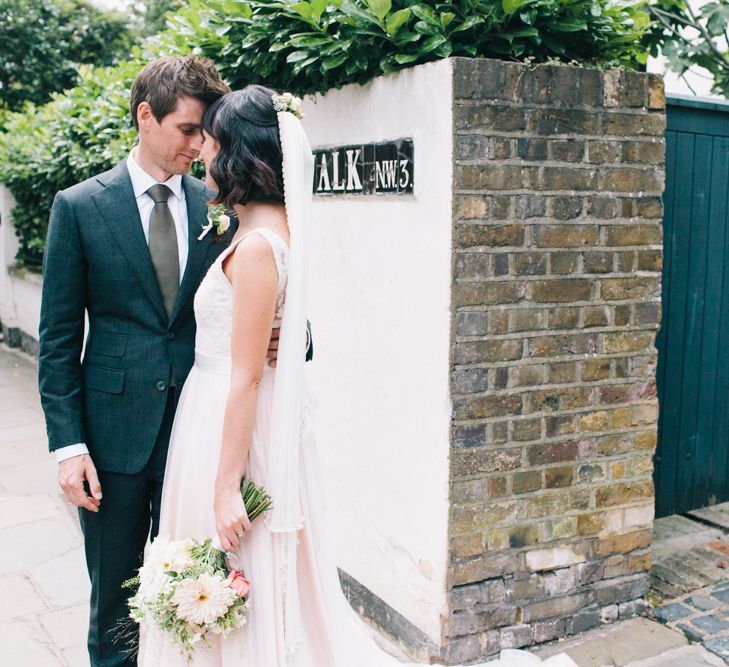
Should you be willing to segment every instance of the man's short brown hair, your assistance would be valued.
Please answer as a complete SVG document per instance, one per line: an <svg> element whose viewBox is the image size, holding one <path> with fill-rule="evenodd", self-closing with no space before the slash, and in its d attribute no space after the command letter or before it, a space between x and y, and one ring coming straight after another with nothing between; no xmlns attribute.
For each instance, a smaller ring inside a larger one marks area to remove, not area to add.
<svg viewBox="0 0 729 667"><path fill-rule="evenodd" d="M137 111L140 104L146 101L150 106L156 121L161 122L164 117L175 110L179 97L193 97L208 106L230 90L220 76L212 61L206 58L192 55L183 57L164 57L153 61L146 65L134 80L131 93L130 110L134 124L138 131Z"/></svg>

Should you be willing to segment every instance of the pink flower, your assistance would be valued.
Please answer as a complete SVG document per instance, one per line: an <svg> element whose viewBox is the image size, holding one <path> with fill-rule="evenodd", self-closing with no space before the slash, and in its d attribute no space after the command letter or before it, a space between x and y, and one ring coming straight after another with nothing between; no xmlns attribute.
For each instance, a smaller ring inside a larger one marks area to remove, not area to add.
<svg viewBox="0 0 729 667"><path fill-rule="evenodd" d="M239 597L244 597L248 594L250 587L250 581L244 578L242 572L235 570L231 570L228 576L231 588L237 593Z"/></svg>

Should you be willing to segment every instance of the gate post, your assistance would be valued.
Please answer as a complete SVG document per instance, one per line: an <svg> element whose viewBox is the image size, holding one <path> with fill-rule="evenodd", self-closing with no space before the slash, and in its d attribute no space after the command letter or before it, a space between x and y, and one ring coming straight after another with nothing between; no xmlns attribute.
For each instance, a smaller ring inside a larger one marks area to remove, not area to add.
<svg viewBox="0 0 729 667"><path fill-rule="evenodd" d="M660 316L665 102L661 78L640 73L457 58L419 66L307 100L304 124L318 158L322 195L315 198L317 249L312 262L312 318L318 353L311 370L321 400L317 421L346 591L357 610L398 640L413 655L455 663L483 659L503 648L531 646L638 613L645 608L653 514L652 458L656 442L655 338ZM359 154L366 156L353 183L366 182L377 156L375 145L393 152L406 145L414 161L412 192L373 188L347 192L346 178L335 193L335 158L339 178Z"/></svg>

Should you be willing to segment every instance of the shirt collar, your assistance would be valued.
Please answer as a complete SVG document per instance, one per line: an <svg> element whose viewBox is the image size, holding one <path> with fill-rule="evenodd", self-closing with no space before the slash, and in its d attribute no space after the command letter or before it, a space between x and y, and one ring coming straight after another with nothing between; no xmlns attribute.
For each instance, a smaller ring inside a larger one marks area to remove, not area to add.
<svg viewBox="0 0 729 667"><path fill-rule="evenodd" d="M127 166L131 180L135 197L137 199L146 192L149 188L158 183L156 180L140 167L134 157L134 149L129 155L127 161ZM175 197L180 201L184 201L184 196L182 184L182 176L178 174L174 174L162 183L170 189Z"/></svg>

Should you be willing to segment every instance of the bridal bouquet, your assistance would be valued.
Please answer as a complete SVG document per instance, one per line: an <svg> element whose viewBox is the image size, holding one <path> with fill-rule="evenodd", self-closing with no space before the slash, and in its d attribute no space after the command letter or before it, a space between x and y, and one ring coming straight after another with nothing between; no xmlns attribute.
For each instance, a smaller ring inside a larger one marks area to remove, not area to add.
<svg viewBox="0 0 729 667"><path fill-rule="evenodd" d="M197 644L209 645L208 633L224 636L245 624L249 606L247 599L250 584L241 571L227 567L224 553L209 539L199 541L190 539L174 541L161 535L151 544L148 555L137 577L124 582L124 588L136 588L136 594L129 600L130 618L137 623L153 626L167 633L173 642L179 645L182 654L189 661ZM250 522L272 507L271 499L265 490L244 478L241 483L241 491Z"/></svg>

